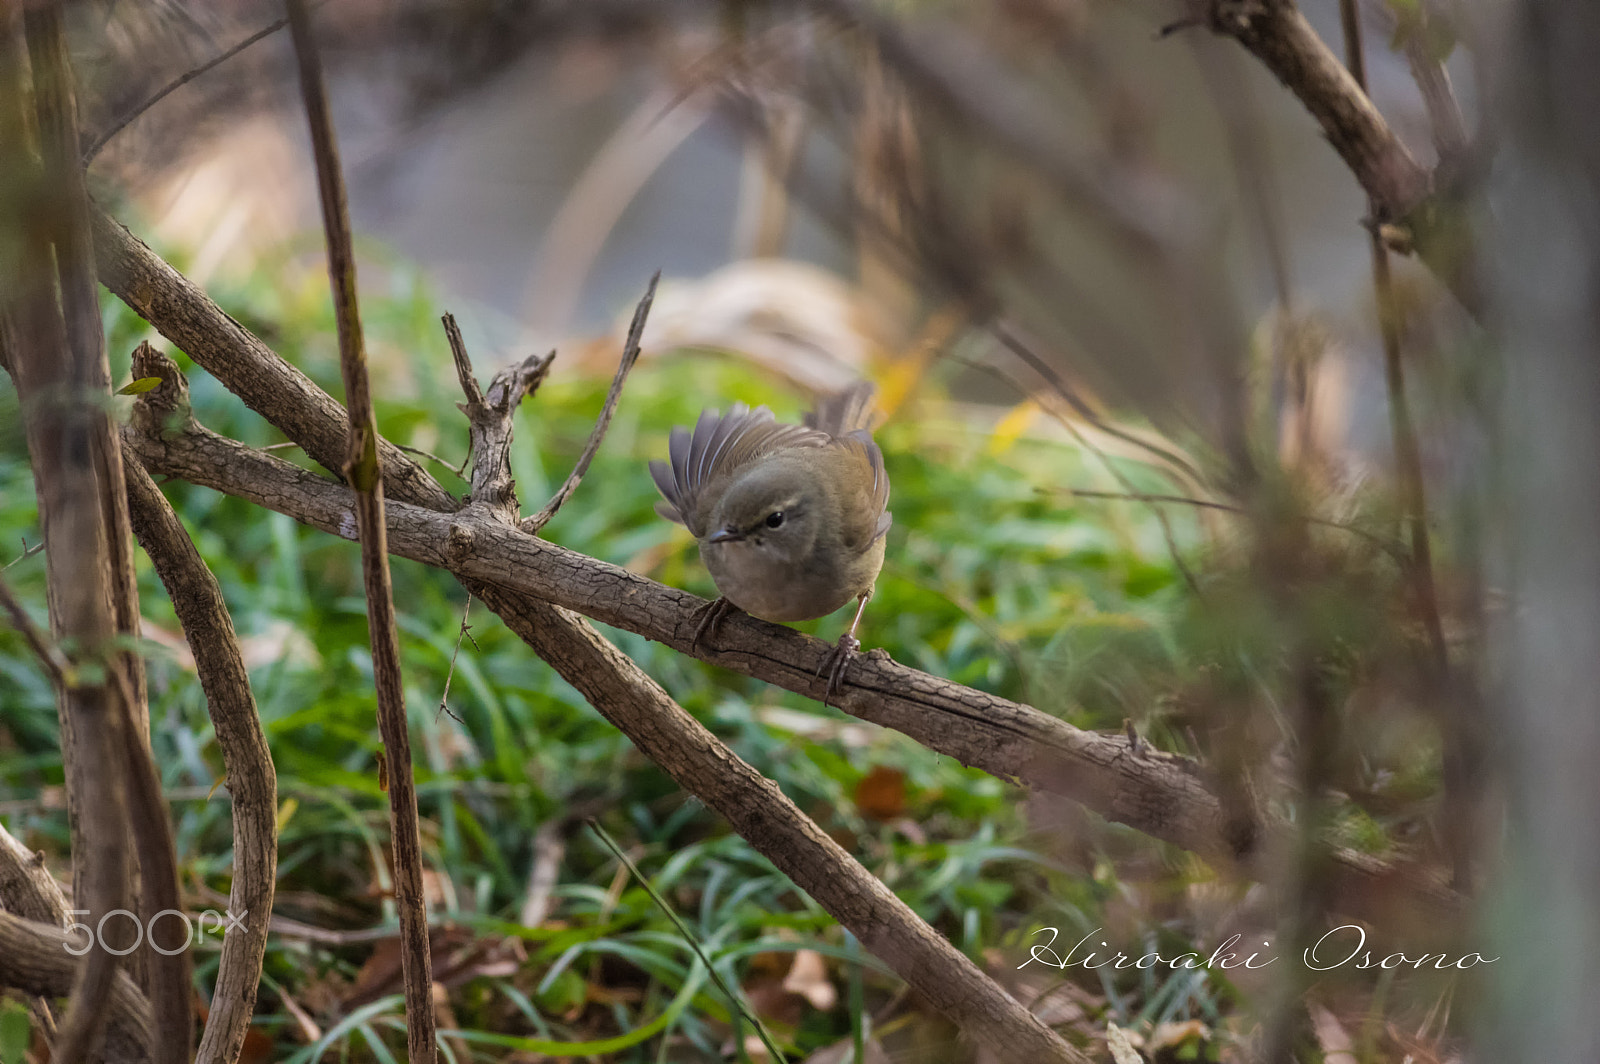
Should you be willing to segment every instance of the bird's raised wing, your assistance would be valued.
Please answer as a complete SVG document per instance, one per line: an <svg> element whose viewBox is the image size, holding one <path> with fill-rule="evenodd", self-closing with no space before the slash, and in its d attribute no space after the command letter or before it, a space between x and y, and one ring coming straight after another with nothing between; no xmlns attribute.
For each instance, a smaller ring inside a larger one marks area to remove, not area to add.
<svg viewBox="0 0 1600 1064"><path fill-rule="evenodd" d="M649 464L652 476L665 501L656 505L657 512L670 520L686 525L697 538L705 534L701 502L706 486L752 460L775 450L797 447L821 447L833 442L833 437L816 429L776 422L775 415L764 406L750 410L743 404L736 404L725 417L715 410L703 410L692 433L680 426L672 430L669 443L670 464L656 459Z"/></svg>
<svg viewBox="0 0 1600 1064"><path fill-rule="evenodd" d="M870 468L873 477L870 489L872 506L862 512L872 517L872 524L846 531L851 541L861 541L861 549L887 533L892 523L892 517L887 511L890 485L881 451L867 429L858 429L836 439L835 443L857 452Z"/></svg>

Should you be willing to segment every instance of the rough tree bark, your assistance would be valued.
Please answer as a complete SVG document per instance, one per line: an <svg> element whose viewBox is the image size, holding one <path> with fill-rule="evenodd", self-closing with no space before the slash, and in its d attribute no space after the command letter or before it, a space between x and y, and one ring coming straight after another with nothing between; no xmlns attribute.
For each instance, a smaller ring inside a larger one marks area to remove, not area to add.
<svg viewBox="0 0 1600 1064"><path fill-rule="evenodd" d="M277 794L275 772L234 627L217 583L174 511L135 457L129 456L126 472L132 527L169 595L192 653L224 764L232 809L234 869L227 911L239 920L224 937L209 1013L195 1059L198 1064L229 1064L238 1058L254 1012L275 891ZM147 345L134 354L135 375L139 374Z"/></svg>

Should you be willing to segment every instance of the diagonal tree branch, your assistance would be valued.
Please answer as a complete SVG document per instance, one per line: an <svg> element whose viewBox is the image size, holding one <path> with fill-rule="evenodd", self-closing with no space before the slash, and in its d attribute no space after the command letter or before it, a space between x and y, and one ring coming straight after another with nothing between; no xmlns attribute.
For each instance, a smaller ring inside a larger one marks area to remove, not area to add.
<svg viewBox="0 0 1600 1064"><path fill-rule="evenodd" d="M43 998L65 997L75 986L74 973L77 961L67 947L76 947L77 941L59 927L0 911L0 986L12 987ZM106 1059L131 1064L153 1059L151 1048L154 1041L150 1020L152 1006L127 974L113 970L113 978L101 1018L106 1021Z"/></svg>
<svg viewBox="0 0 1600 1064"><path fill-rule="evenodd" d="M1460 190L1436 187L1435 176L1412 156L1355 78L1304 17L1294 0L1185 0L1194 15L1188 24L1202 23L1217 33L1235 39L1301 101L1370 199L1374 227L1390 223L1406 227L1417 254L1472 315L1481 317L1485 302L1477 274L1476 255L1463 205L1455 200Z"/></svg>
<svg viewBox="0 0 1600 1064"><path fill-rule="evenodd" d="M91 207L95 257L101 283L181 350L302 447L308 455L342 480L348 428L344 409L302 372L283 360L263 342L209 299L206 294L96 205ZM460 509L461 502L444 490L424 468L396 446L380 436L377 447L389 495L445 512Z"/></svg>
<svg viewBox="0 0 1600 1064"><path fill-rule="evenodd" d="M926 923L807 816L773 783L751 767L693 718L631 660L582 619L562 609L488 585L479 585L477 593L509 626L656 764L723 818L931 1004L957 1024L967 1038L1010 1061L1087 1063L1087 1056L1069 1046Z"/></svg>
<svg viewBox="0 0 1600 1064"><path fill-rule="evenodd" d="M1199 0L1205 9L1205 21L1214 32L1237 40L1301 101L1370 198L1378 221L1401 221L1431 193L1431 177L1427 169L1415 160L1347 68L1310 25L1293 0Z"/></svg>

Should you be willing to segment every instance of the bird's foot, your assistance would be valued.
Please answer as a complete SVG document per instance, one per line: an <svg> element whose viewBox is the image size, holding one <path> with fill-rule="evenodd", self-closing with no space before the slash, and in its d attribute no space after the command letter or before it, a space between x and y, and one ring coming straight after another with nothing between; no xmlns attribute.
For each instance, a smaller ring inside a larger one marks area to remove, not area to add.
<svg viewBox="0 0 1600 1064"><path fill-rule="evenodd" d="M691 652L697 651L708 636L714 635L724 617L738 608L726 598L720 596L714 600L697 607L693 614L698 620L694 635L691 641Z"/></svg>
<svg viewBox="0 0 1600 1064"><path fill-rule="evenodd" d="M851 660L858 656L860 642L853 634L846 632L840 638L834 649L823 662L816 675L819 679L825 670L828 674L828 682L825 694L824 705L828 704L837 693L841 685Z"/></svg>

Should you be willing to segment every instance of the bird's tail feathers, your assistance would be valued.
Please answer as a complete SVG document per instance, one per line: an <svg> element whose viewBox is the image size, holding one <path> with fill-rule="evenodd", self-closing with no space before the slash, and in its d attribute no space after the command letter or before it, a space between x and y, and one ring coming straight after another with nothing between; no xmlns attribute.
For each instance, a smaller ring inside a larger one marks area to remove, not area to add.
<svg viewBox="0 0 1600 1064"><path fill-rule="evenodd" d="M876 387L872 382L863 380L843 391L817 400L815 410L804 417L805 425L837 437L859 430L870 430L875 427L879 413L875 405Z"/></svg>

